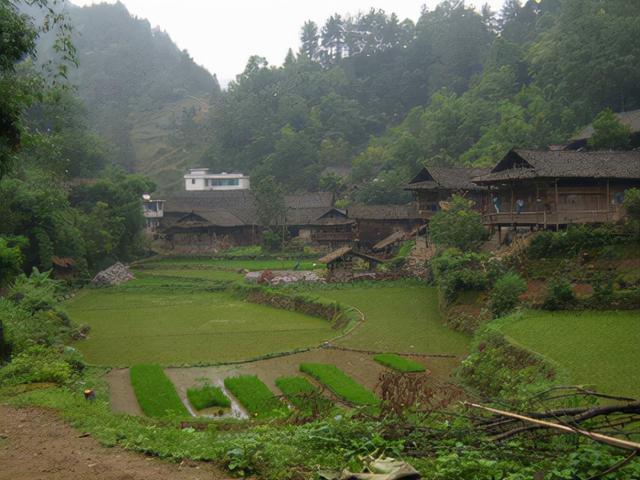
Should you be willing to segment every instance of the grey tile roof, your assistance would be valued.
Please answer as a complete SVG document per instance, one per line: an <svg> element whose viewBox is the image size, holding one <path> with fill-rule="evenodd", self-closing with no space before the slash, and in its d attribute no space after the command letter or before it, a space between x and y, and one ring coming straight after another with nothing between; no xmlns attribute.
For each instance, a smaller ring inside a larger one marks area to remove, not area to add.
<svg viewBox="0 0 640 480"><path fill-rule="evenodd" d="M406 190L426 190L433 189L456 190L483 190L485 187L480 186L472 182L473 178L490 173L490 168L445 167L424 167L419 174L414 177L409 183Z"/></svg>
<svg viewBox="0 0 640 480"><path fill-rule="evenodd" d="M491 173L474 178L474 182L483 183L488 183L505 180L541 178L593 178L640 179L640 152L636 151L547 151L525 150L512 150L495 166Z"/></svg>

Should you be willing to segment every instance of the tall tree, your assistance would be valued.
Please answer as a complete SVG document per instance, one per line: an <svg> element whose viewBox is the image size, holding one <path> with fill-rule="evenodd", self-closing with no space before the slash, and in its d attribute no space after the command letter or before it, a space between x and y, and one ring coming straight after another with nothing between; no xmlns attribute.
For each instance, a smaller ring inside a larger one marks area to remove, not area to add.
<svg viewBox="0 0 640 480"><path fill-rule="evenodd" d="M345 41L345 25L342 17L338 14L333 14L327 21L322 29L321 42L323 49L325 66L331 65L337 63L343 56Z"/></svg>
<svg viewBox="0 0 640 480"><path fill-rule="evenodd" d="M309 19L304 24L302 28L300 37L301 43L300 53L306 55L307 58L314 61L318 60L319 54L319 37L317 24Z"/></svg>

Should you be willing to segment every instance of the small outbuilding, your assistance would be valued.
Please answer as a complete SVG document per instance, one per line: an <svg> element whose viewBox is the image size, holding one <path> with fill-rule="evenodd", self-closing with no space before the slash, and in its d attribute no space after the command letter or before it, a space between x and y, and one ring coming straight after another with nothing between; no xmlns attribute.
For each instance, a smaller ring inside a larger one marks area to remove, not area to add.
<svg viewBox="0 0 640 480"><path fill-rule="evenodd" d="M419 213L415 205L411 204L403 205L376 205L354 204L347 208L347 216L351 219L355 221L354 238L354 242L362 248L369 249L382 240L396 232L402 232L407 233L413 231L424 224L424 220Z"/></svg>
<svg viewBox="0 0 640 480"><path fill-rule="evenodd" d="M349 246L344 246L326 255L319 260L319 262L325 264L330 271L333 271L337 269L354 269L357 259L363 260L363 261L368 264L368 270L374 270L377 265L384 263L385 262L381 259L355 250Z"/></svg>

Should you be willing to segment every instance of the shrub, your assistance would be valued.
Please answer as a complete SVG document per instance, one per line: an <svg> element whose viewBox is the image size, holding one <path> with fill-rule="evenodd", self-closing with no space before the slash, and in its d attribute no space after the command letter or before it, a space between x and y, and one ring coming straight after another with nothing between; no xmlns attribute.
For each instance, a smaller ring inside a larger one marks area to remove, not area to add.
<svg viewBox="0 0 640 480"><path fill-rule="evenodd" d="M47 346L61 345L73 335L76 330L70 323L69 319L61 312L57 312L53 310L37 311L33 313L21 303L17 304L6 299L0 297L0 317L4 324L5 340L15 355L35 344Z"/></svg>
<svg viewBox="0 0 640 480"><path fill-rule="evenodd" d="M215 407L229 408L232 404L220 387L207 385L197 388L191 388L187 389L187 397L192 406L198 410L202 410L206 408Z"/></svg>
<svg viewBox="0 0 640 480"><path fill-rule="evenodd" d="M49 382L60 384L64 384L71 380L74 370L71 364L66 360L60 350L40 345L35 345L14 356L9 364L0 369L0 385L15 385L24 383Z"/></svg>
<svg viewBox="0 0 640 480"><path fill-rule="evenodd" d="M457 249L447 249L439 255L432 259L430 263L434 279L445 298L448 303L455 299L459 292L467 290L482 291L487 287L488 283L487 269L485 267L485 263L488 259L488 255L471 252L464 253Z"/></svg>
<svg viewBox="0 0 640 480"><path fill-rule="evenodd" d="M262 234L262 248L267 251L272 252L281 250L283 246L282 240L282 236L280 233L274 232L271 230L265 230Z"/></svg>
<svg viewBox="0 0 640 480"><path fill-rule="evenodd" d="M398 371L407 373L412 372L423 372L427 369L423 365L419 363L396 354L387 353L385 354L378 354L373 357L375 361L383 365Z"/></svg>
<svg viewBox="0 0 640 480"><path fill-rule="evenodd" d="M294 376L295 377L281 377L276 380L276 385L284 394L291 403L299 410L304 413L311 413L320 411L326 411L330 409L332 405L331 401L324 397L318 388L309 382L306 378Z"/></svg>
<svg viewBox="0 0 640 480"><path fill-rule="evenodd" d="M527 283L521 276L514 272L507 272L497 280L491 292L489 304L491 310L494 317L502 316L513 310L517 305L519 296L527 290Z"/></svg>
<svg viewBox="0 0 640 480"><path fill-rule="evenodd" d="M603 275L599 274L594 277L592 284L593 292L587 303L590 308L602 309L605 308L611 308L614 293L613 290L613 280L610 278L605 278Z"/></svg>
<svg viewBox="0 0 640 480"><path fill-rule="evenodd" d="M256 417L267 418L281 415L286 412L286 408L264 383L256 377L258 376L244 375L235 377L227 377L224 381L225 386L236 398L241 405L252 415Z"/></svg>
<svg viewBox="0 0 640 480"><path fill-rule="evenodd" d="M308 374L327 387L340 398L356 405L376 405L381 401L374 393L368 390L354 380L334 365L313 363L302 363L300 366L300 371Z"/></svg>
<svg viewBox="0 0 640 480"><path fill-rule="evenodd" d="M533 237L527 251L528 255L532 258L537 259L548 257L558 257L570 255L575 255L585 250L600 248L625 241L626 239L616 234L615 230L615 226L608 224L596 227L588 225L570 225L566 230L555 232L547 231L541 232Z"/></svg>
<svg viewBox="0 0 640 480"><path fill-rule="evenodd" d="M13 242L10 239L0 236L0 287L5 285L12 279L21 272L21 268L24 258L20 246L25 241L24 237L16 237L22 239L18 242Z"/></svg>
<svg viewBox="0 0 640 480"><path fill-rule="evenodd" d="M571 308L576 304L576 299L572 289L571 283L566 279L559 277L553 277L547 284L547 292L543 304L543 308L547 310L558 310Z"/></svg>
<svg viewBox="0 0 640 480"><path fill-rule="evenodd" d="M458 195L454 195L447 210L443 210L436 213L431 219L429 223L429 230L431 238L436 245L446 247L453 247L458 248L464 251L471 250L477 250L488 237L487 232L483 224L481 214L471 208L472 202Z"/></svg>
<svg viewBox="0 0 640 480"><path fill-rule="evenodd" d="M58 291L61 287L61 282L54 280L50 278L50 272L41 272L35 267L29 277L24 274L18 276L9 291L9 298L18 303L24 308L32 312L43 310L50 310L58 303L56 298Z"/></svg>
<svg viewBox="0 0 640 480"><path fill-rule="evenodd" d="M173 384L159 365L135 365L130 368L130 376L132 385L139 404L146 416L159 418L181 416L188 416L188 412L179 397Z"/></svg>

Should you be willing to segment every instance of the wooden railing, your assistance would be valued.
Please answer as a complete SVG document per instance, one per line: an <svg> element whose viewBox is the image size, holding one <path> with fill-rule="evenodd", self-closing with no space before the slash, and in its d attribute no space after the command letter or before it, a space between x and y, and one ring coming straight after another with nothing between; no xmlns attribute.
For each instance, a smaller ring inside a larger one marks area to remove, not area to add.
<svg viewBox="0 0 640 480"><path fill-rule="evenodd" d="M525 211L520 213L512 212L491 213L484 215L484 223L491 225L554 225L577 224L614 222L619 220L623 217L623 212L621 208L616 207L609 210L570 210L553 212L539 211L540 212Z"/></svg>

